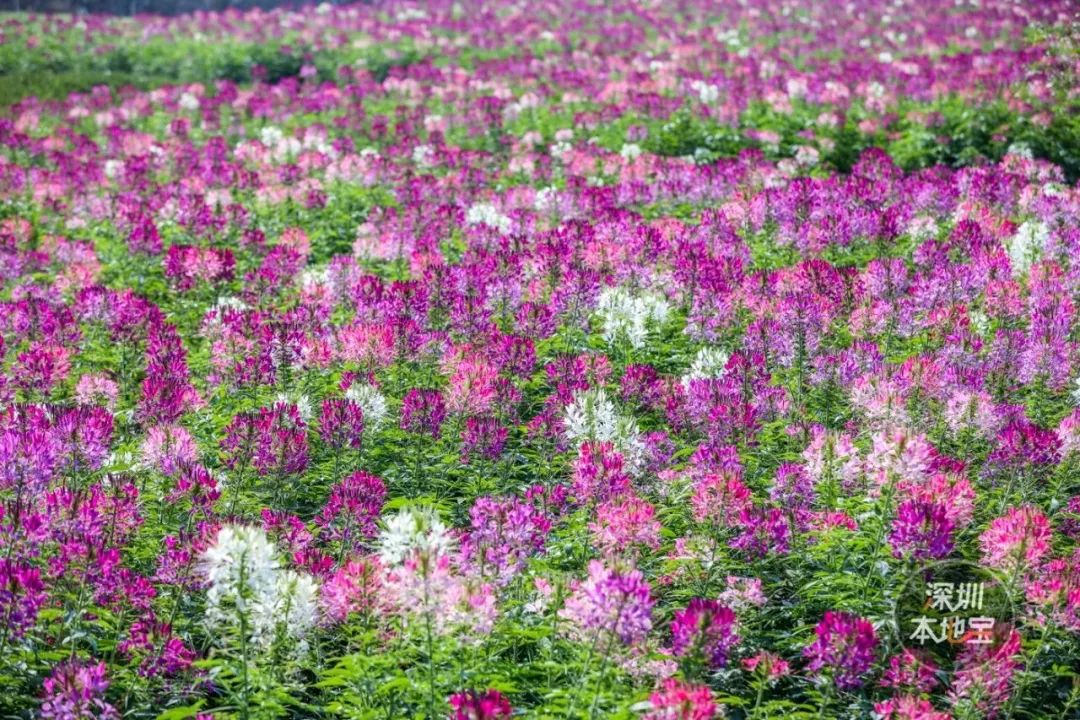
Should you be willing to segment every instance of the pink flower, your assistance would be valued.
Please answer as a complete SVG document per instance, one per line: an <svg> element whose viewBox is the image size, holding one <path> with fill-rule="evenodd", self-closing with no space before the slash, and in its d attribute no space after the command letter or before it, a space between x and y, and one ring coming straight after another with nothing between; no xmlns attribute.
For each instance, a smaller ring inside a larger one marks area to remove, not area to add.
<svg viewBox="0 0 1080 720"><path fill-rule="evenodd" d="M81 405L90 405L103 404L108 410L113 411L119 396L119 385L102 373L89 373L80 377L75 389L75 399Z"/></svg>
<svg viewBox="0 0 1080 720"><path fill-rule="evenodd" d="M1058 427L1056 431L1057 436L1060 443L1060 452L1062 459L1074 453L1080 453L1080 408L1078 408L1069 415L1064 418Z"/></svg>
<svg viewBox="0 0 1080 720"><path fill-rule="evenodd" d="M593 542L604 555L635 554L641 547L656 550L659 546L659 539L661 524L655 517L655 509L653 505L632 493L606 502L596 508L596 521L589 524L589 528L593 535Z"/></svg>
<svg viewBox="0 0 1080 720"><path fill-rule="evenodd" d="M711 720L718 716L718 709L713 700L711 691L708 686L691 684L672 678L665 680L661 688L650 696L651 709L642 716L642 720Z"/></svg>
<svg viewBox="0 0 1080 720"><path fill-rule="evenodd" d="M695 486L691 502L695 519L701 522L713 522L723 527L730 527L738 522L742 513L750 508L751 492L738 476L733 474L707 474L700 479Z"/></svg>
<svg viewBox="0 0 1080 720"><path fill-rule="evenodd" d="M729 607L738 612L752 608L764 606L767 600L762 588L762 582L760 578L750 577L726 576L726 588L719 594L718 599L720 603Z"/></svg>
<svg viewBox="0 0 1080 720"><path fill-rule="evenodd" d="M948 699L952 706L962 711L963 715L976 715L994 719L1011 694L1013 676L1023 666L1021 660L1021 636L1014 630L1010 630L1009 635L1000 646L984 645L967 645L958 658Z"/></svg>
<svg viewBox="0 0 1080 720"><path fill-rule="evenodd" d="M495 369L489 364L471 359L467 359L457 363L445 393L446 405L450 412L463 415L482 415L491 410L496 397L496 383L498 375Z"/></svg>
<svg viewBox="0 0 1080 720"><path fill-rule="evenodd" d="M376 556L371 557L348 561L321 586L321 599L326 617L333 622L342 623L353 613L368 615L385 604L381 596L382 586L382 569Z"/></svg>
<svg viewBox="0 0 1080 720"><path fill-rule="evenodd" d="M935 710L933 706L928 700L915 696L901 696L874 705L874 717L879 720L951 720L952 716L948 713Z"/></svg>
<svg viewBox="0 0 1080 720"><path fill-rule="evenodd" d="M983 553L983 561L990 566L1010 572L1034 568L1050 550L1051 531L1048 518L1036 508L1025 506L1008 510L1005 515L992 521L979 538Z"/></svg>
<svg viewBox="0 0 1080 720"><path fill-rule="evenodd" d="M145 462L166 476L171 476L177 473L181 467L195 463L198 458L198 449L194 439L185 428L175 425L159 425L150 429L141 446L142 455Z"/></svg>
<svg viewBox="0 0 1080 720"><path fill-rule="evenodd" d="M900 654L892 656L889 661L889 666L881 682L882 686L919 693L925 693L930 691L939 684L936 675L937 667L928 657L923 657L905 648Z"/></svg>
<svg viewBox="0 0 1080 720"><path fill-rule="evenodd" d="M790 674L790 667L789 663L778 655L766 651L762 651L751 657L747 658L743 661L743 667L750 672L758 672L759 670L766 679L773 681Z"/></svg>

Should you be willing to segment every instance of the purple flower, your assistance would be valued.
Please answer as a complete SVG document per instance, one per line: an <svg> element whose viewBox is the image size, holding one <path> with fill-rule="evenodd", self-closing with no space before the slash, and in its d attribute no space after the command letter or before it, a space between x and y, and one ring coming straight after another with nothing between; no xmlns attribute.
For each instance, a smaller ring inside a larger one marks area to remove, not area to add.
<svg viewBox="0 0 1080 720"><path fill-rule="evenodd" d="M949 554L953 547L952 534L953 524L948 515L948 510L944 504L917 500L907 500L899 506L889 539L895 558L907 557L919 560L942 558Z"/></svg>
<svg viewBox="0 0 1080 720"><path fill-rule="evenodd" d="M789 522L783 511L777 508L748 508L742 510L739 520L742 530L729 544L732 548L743 551L749 555L763 557L771 553L782 555L788 553L791 533Z"/></svg>
<svg viewBox="0 0 1080 720"><path fill-rule="evenodd" d="M324 529L324 533L328 539L340 541L346 549L352 550L358 540L373 538L377 531L376 524L386 498L387 489L384 482L380 478L360 470L334 485L326 504L314 521Z"/></svg>
<svg viewBox="0 0 1080 720"><path fill-rule="evenodd" d="M600 560L592 560L589 565L589 573L586 580L577 585L560 613L561 617L571 621L582 636L601 642L616 639L627 645L633 645L643 640L652 628L651 612L654 602L651 596L650 587L639 570L633 570L625 574L606 568Z"/></svg>
<svg viewBox="0 0 1080 720"><path fill-rule="evenodd" d="M500 583L505 583L524 569L526 561L529 557L543 550L546 537L551 528L551 523L546 514L533 505L514 498L480 497L471 508L471 528L463 538L462 553L482 577L494 576Z"/></svg>
<svg viewBox="0 0 1080 720"><path fill-rule="evenodd" d="M222 449L227 452L227 464L234 469L242 469L250 464L261 476L297 474L306 469L308 462L308 451L306 426L295 404L276 404L271 408L262 408L256 413L248 413L237 415L226 429L226 437L221 440Z"/></svg>
<svg viewBox="0 0 1080 720"><path fill-rule="evenodd" d="M729 650L740 640L736 632L736 618L735 613L715 600L693 598L685 609L676 612L672 622L672 649L676 657L700 656L711 668L718 668L726 665Z"/></svg>
<svg viewBox="0 0 1080 720"><path fill-rule="evenodd" d="M364 429L364 417L363 410L359 404L347 399L328 399L323 402L320 420L320 436L326 445L335 449L341 449L346 447L361 448Z"/></svg>
<svg viewBox="0 0 1080 720"><path fill-rule="evenodd" d="M48 598L39 569L18 562L14 559L0 560L0 624L12 638L18 639L34 624L38 611Z"/></svg>
<svg viewBox="0 0 1080 720"><path fill-rule="evenodd" d="M806 509L812 504L814 497L813 482L803 466L795 463L783 463L777 468L775 481L769 497L780 506L793 509Z"/></svg>
<svg viewBox="0 0 1080 720"><path fill-rule="evenodd" d="M94 664L81 664L75 661L59 664L44 682L44 699L38 716L46 720L81 720L85 719L112 720L121 717L116 709L104 700L104 694L109 685L106 675L106 665L102 662Z"/></svg>
<svg viewBox="0 0 1080 720"><path fill-rule="evenodd" d="M469 417L465 422L465 426L462 432L463 449L462 454L462 462L468 464L475 455L490 460L498 458L501 454L508 435L508 429L500 424L496 419L492 418Z"/></svg>
<svg viewBox="0 0 1080 720"><path fill-rule="evenodd" d="M440 435L442 425L446 416L446 408L441 394L433 390L414 389L407 393L403 400L402 410L401 429L410 432L428 434L437 439Z"/></svg>

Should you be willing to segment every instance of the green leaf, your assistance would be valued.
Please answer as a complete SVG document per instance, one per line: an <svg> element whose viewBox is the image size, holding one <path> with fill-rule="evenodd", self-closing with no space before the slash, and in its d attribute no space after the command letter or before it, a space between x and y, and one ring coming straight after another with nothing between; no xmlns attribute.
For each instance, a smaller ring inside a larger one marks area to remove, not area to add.
<svg viewBox="0 0 1080 720"><path fill-rule="evenodd" d="M205 704L205 700L200 700L194 704L180 707L172 708L163 712L157 716L156 720L182 720L196 715Z"/></svg>

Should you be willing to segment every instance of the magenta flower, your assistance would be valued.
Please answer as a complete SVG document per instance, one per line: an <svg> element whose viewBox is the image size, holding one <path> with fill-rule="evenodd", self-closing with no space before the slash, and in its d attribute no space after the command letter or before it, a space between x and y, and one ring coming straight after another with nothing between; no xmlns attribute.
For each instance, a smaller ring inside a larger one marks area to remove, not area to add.
<svg viewBox="0 0 1080 720"><path fill-rule="evenodd" d="M448 720L510 720L513 711L512 707L506 697L496 690L487 690L482 692L472 691L467 691L454 694L448 699L452 710Z"/></svg>
<svg viewBox="0 0 1080 720"><path fill-rule="evenodd" d="M880 685L900 691L911 691L917 693L925 693L930 691L939 684L937 677L937 667L930 658L916 653L908 649L904 649L900 654L892 656L889 660L889 667L885 673Z"/></svg>
<svg viewBox="0 0 1080 720"><path fill-rule="evenodd" d="M624 495L630 488L630 479L624 468L623 456L616 451L611 442L585 442L580 446L578 456L574 462L572 495L580 502L602 501Z"/></svg>
<svg viewBox="0 0 1080 720"><path fill-rule="evenodd" d="M828 611L816 628L816 640L804 649L803 654L809 661L808 669L811 673L830 676L839 689L852 689L862 684L862 677L873 665L877 640L873 626L867 620L842 612Z"/></svg>
<svg viewBox="0 0 1080 720"><path fill-rule="evenodd" d="M358 542L373 538L377 533L376 524L385 501L387 492L385 483L378 477L362 471L358 471L335 484L324 507L315 519L315 523L322 528L325 539L340 543L345 551L353 551Z"/></svg>

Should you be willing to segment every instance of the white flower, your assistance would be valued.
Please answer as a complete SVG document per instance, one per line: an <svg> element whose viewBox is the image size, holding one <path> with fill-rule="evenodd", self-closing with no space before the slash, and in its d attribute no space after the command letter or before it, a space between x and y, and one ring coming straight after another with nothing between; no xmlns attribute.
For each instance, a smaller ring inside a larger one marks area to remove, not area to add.
<svg viewBox="0 0 1080 720"><path fill-rule="evenodd" d="M244 311L248 309L248 307L243 301L236 297L232 296L223 296L218 298L215 304L215 308L223 309L227 308L239 311Z"/></svg>
<svg viewBox="0 0 1080 720"><path fill-rule="evenodd" d="M1030 220L1023 223L1008 243L1007 249L1014 277L1018 277L1026 273L1037 258L1045 249L1049 236L1048 228L1042 222L1035 220Z"/></svg>
<svg viewBox="0 0 1080 720"><path fill-rule="evenodd" d="M271 148L276 146L284 140L284 134L280 128L273 126L265 126L260 131L260 139L263 145Z"/></svg>
<svg viewBox="0 0 1080 720"><path fill-rule="evenodd" d="M548 186L537 191L534 203L535 210L540 213L555 213L558 209L558 190L554 187Z"/></svg>
<svg viewBox="0 0 1080 720"><path fill-rule="evenodd" d="M819 161L820 157L819 151L814 147L805 145L801 145L796 149L795 156L795 160L797 164L804 167L808 167L816 165Z"/></svg>
<svg viewBox="0 0 1080 720"><path fill-rule="evenodd" d="M318 618L318 604L319 592L318 585L311 575L290 570L284 570L277 574L275 592L272 604L257 608L255 614L265 613L269 616L260 625L266 627L282 627L289 638L303 638L315 624Z"/></svg>
<svg viewBox="0 0 1080 720"><path fill-rule="evenodd" d="M1072 393L1072 397L1075 403L1080 407L1080 377L1078 377L1074 383L1075 387Z"/></svg>
<svg viewBox="0 0 1080 720"><path fill-rule="evenodd" d="M621 416L602 388L576 392L572 401L564 411L564 431L568 439L576 445L586 441L611 442L623 455L631 471L637 472L644 458L645 447L640 438L640 434L636 421L631 417Z"/></svg>
<svg viewBox="0 0 1080 720"><path fill-rule="evenodd" d="M633 160L641 156L642 150L638 144L634 143L624 143L620 151L620 156L627 160Z"/></svg>
<svg viewBox="0 0 1080 720"><path fill-rule="evenodd" d="M977 335L985 337L989 333L990 322L986 314L978 310L969 310L968 315L970 325Z"/></svg>
<svg viewBox="0 0 1080 720"><path fill-rule="evenodd" d="M700 100L703 104L713 104L718 100L720 92L718 86L698 80L691 82L691 87L698 96Z"/></svg>
<svg viewBox="0 0 1080 720"><path fill-rule="evenodd" d="M494 206L489 203L479 203L470 207L466 213L465 224L472 225L479 225L483 224L496 229L505 234L510 232L512 226L512 222L509 217L499 212Z"/></svg>
<svg viewBox="0 0 1080 720"><path fill-rule="evenodd" d="M614 404L608 398L603 389L576 392L572 401L565 409L564 426L567 437L574 442L580 442L588 440L609 441L614 437L618 415Z"/></svg>
<svg viewBox="0 0 1080 720"><path fill-rule="evenodd" d="M1033 159L1033 152L1031 148L1028 144L1021 141L1017 141L1010 144L1006 152L1010 155L1014 155L1029 160Z"/></svg>
<svg viewBox="0 0 1080 720"><path fill-rule="evenodd" d="M433 509L421 507L404 508L387 520L379 538L379 555L382 562L388 566L397 565L415 552L430 556L447 555L453 547L453 539L445 526Z"/></svg>
<svg viewBox="0 0 1080 720"><path fill-rule="evenodd" d="M692 380L720 378L726 374L726 365L730 357L728 353L718 348L702 347L698 351L687 372L682 376L681 381L684 388L688 389Z"/></svg>
<svg viewBox="0 0 1080 720"><path fill-rule="evenodd" d="M200 567L203 575L208 582L206 620L210 625L235 625L237 614L245 614L253 621L252 606L264 604L276 595L279 564L275 548L262 529L227 525L219 530L216 542L203 553ZM252 626L252 633L262 634L267 628Z"/></svg>
<svg viewBox="0 0 1080 720"><path fill-rule="evenodd" d="M179 99L179 104L182 109L192 111L199 109L200 105L200 101L198 97L190 93L184 92Z"/></svg>
<svg viewBox="0 0 1080 720"><path fill-rule="evenodd" d="M305 268L301 273L299 277L300 284L304 289L309 291L319 286L328 285L330 281L329 267L322 267L317 267Z"/></svg>
<svg viewBox="0 0 1080 720"><path fill-rule="evenodd" d="M239 628L246 626L249 641L263 646L268 645L282 633L288 638L302 638L317 620L318 585L310 575L280 568L276 549L261 528L227 525L220 529L215 543L202 554L201 571L208 582L206 620L211 626Z"/></svg>
<svg viewBox="0 0 1080 720"><path fill-rule="evenodd" d="M666 300L659 296L650 294L634 295L625 289L616 287L607 287L601 292L598 300L597 309L603 323L603 338L610 344L623 337L627 338L633 349L641 348L646 341L649 324L662 324L667 318L670 309Z"/></svg>
<svg viewBox="0 0 1080 720"><path fill-rule="evenodd" d="M301 394L296 396L295 400L285 393L278 393L275 397L275 404L287 405L294 404L301 418L305 423L310 422L313 416L313 408L311 400L308 396Z"/></svg>
<svg viewBox="0 0 1080 720"><path fill-rule="evenodd" d="M937 224L933 217L926 215L919 215L912 219L908 224L906 231L914 240L921 242L935 237L938 233L939 229Z"/></svg>
<svg viewBox="0 0 1080 720"><path fill-rule="evenodd" d="M572 143L565 141L559 141L549 146L549 152L552 157L560 161L564 160L564 156L572 150Z"/></svg>
<svg viewBox="0 0 1080 720"><path fill-rule="evenodd" d="M345 393L345 397L359 405L362 409L365 427L375 430L381 426L388 414L387 399L375 386L365 383L353 383Z"/></svg>
<svg viewBox="0 0 1080 720"><path fill-rule="evenodd" d="M432 147L428 145L419 145L413 148L411 155L413 163L422 168L430 167L432 163L432 158L434 151Z"/></svg>

